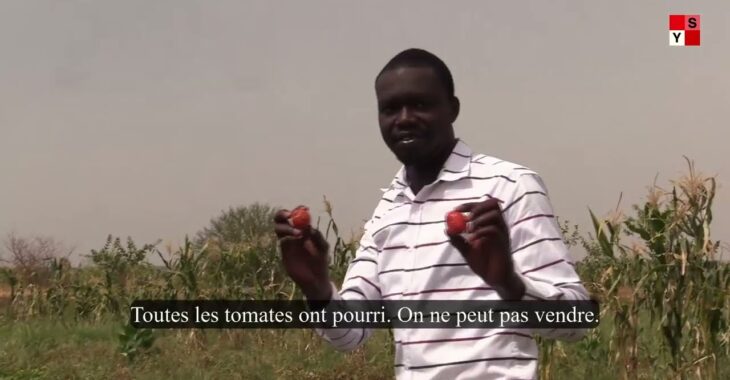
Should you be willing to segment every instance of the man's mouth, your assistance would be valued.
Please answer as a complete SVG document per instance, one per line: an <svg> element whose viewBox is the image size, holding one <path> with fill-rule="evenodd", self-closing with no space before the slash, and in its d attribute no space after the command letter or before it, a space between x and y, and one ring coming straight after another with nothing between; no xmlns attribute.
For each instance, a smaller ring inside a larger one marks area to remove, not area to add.
<svg viewBox="0 0 730 380"><path fill-rule="evenodd" d="M402 138L404 139L399 139L398 143L399 142L401 144L410 144L414 142L415 140L415 138Z"/></svg>
<svg viewBox="0 0 730 380"><path fill-rule="evenodd" d="M417 135L411 134L405 134L396 137L396 143L400 145L406 145L406 146L414 143L421 139L421 137Z"/></svg>

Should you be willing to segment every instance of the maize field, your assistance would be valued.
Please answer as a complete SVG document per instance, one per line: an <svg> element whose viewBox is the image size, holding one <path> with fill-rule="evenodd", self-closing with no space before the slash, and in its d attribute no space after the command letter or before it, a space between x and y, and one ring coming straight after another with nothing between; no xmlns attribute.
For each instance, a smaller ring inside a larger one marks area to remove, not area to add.
<svg viewBox="0 0 730 380"><path fill-rule="evenodd" d="M309 330L138 330L128 325L130 303L137 299L294 299L303 297L283 271L270 218L274 209L258 203L241 209L244 217L236 219L232 210L194 238L186 238L182 246L138 245L132 240L110 236L104 246L89 253L87 266L73 267L67 259L54 257L30 264L0 266L0 379L144 379L177 378L214 379L385 379L393 377L392 338L388 331L379 331L361 348L351 353L335 352ZM601 303L601 324L580 341L569 343L538 339L540 350L540 377L546 379L730 379L730 265L719 258L727 248L711 238L712 207L716 190L716 179L702 175L690 161L687 174L663 188L653 185L644 200L626 211L620 207L604 218L591 213L592 228L585 234L565 221L561 223L566 244L586 255L575 265L590 294ZM316 222L332 243L331 274L340 283L357 248L358 236L343 238L333 218L333 208L325 198L325 221Z"/></svg>

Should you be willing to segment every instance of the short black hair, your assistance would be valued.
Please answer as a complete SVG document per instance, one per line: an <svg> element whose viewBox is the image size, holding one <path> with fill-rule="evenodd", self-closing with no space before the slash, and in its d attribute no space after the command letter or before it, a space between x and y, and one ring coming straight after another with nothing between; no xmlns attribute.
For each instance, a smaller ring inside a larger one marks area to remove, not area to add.
<svg viewBox="0 0 730 380"><path fill-rule="evenodd" d="M439 57L425 50L416 48L410 48L399 53L390 60L379 73L376 80L386 71L397 68L404 67L427 67L433 69L437 76L444 86L447 91L448 98L453 98L455 94L454 83L452 75L448 67Z"/></svg>

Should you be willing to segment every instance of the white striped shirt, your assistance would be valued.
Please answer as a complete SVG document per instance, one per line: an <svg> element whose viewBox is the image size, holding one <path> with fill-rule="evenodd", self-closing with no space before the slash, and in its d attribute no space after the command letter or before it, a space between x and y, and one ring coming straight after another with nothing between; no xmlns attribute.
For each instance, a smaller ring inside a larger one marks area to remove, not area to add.
<svg viewBox="0 0 730 380"><path fill-rule="evenodd" d="M333 285L333 300L500 300L499 294L469 268L460 252L450 244L445 232L444 215L462 203L483 201L492 196L500 199L504 218L510 230L512 255L516 271L526 286L525 299L562 300L589 300L588 295L577 274L571 261L545 187L538 174L527 168L489 156L474 154L463 141L459 141L435 181L415 195L407 185L404 168L400 169L367 223L356 256L349 266L340 291ZM467 329L394 329L395 346L395 374L397 379L537 379L538 349L532 333L556 339L575 340L585 334L584 330ZM316 329L317 333L339 350L348 351L359 347L372 333L367 329L339 329Z"/></svg>

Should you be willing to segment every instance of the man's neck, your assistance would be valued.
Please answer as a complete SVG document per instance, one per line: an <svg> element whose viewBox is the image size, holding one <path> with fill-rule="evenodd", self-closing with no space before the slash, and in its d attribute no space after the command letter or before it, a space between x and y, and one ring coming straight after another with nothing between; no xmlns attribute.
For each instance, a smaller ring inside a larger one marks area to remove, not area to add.
<svg viewBox="0 0 730 380"><path fill-rule="evenodd" d="M454 138L454 142L432 162L425 165L409 165L405 167L407 179L410 187L414 195L417 195L423 187L434 182L438 177L441 170L451 154L458 140Z"/></svg>

